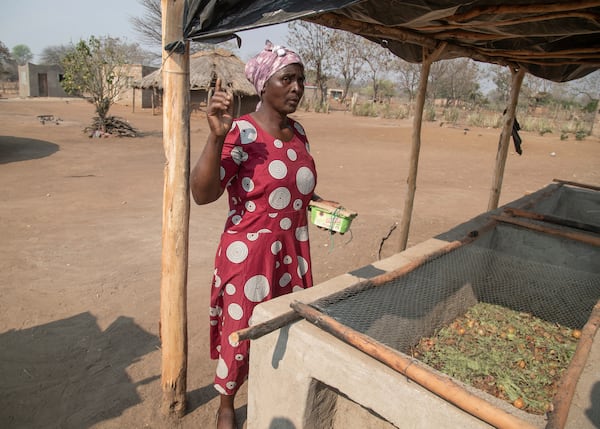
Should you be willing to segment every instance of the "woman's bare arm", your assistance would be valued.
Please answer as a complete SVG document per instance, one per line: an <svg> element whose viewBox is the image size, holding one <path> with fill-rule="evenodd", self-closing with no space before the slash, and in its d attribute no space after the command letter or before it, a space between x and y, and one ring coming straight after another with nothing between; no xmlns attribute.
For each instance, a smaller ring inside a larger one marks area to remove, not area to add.
<svg viewBox="0 0 600 429"><path fill-rule="evenodd" d="M221 186L220 175L220 162L221 154L225 138L231 127L233 122L233 104L231 94L221 89L221 80L217 79L215 91L209 102L207 109L207 116L210 132L205 146L196 164L191 172L190 179L191 192L195 202L198 204L207 204L216 200L221 196L224 190Z"/></svg>

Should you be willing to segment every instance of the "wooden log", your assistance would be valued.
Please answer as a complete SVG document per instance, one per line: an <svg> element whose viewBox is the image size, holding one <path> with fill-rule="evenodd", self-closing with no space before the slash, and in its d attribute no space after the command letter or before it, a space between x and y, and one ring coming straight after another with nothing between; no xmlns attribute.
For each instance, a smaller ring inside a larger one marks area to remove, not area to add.
<svg viewBox="0 0 600 429"><path fill-rule="evenodd" d="M302 319L295 311L290 311L279 316L241 330L236 331L230 334L229 339L230 343L235 344L241 341L257 339L274 331Z"/></svg>
<svg viewBox="0 0 600 429"><path fill-rule="evenodd" d="M516 109L521 86L525 73L524 67L516 71L511 68L512 79L509 106L504 117L504 125L500 136L497 153L493 179L487 210L490 211L497 209L501 192L504 172L513 125L515 118Z"/></svg>
<svg viewBox="0 0 600 429"><path fill-rule="evenodd" d="M190 153L189 114L189 48L187 43L182 51L163 52L163 70L164 96L163 123L163 142L166 160L164 178L162 241L162 263L160 297L160 312L162 349L162 375L161 379L163 395L162 410L165 415L181 417L185 413L186 405L187 359L187 277L189 222L190 203L189 192ZM183 29L185 4L185 0L161 0L163 47L171 42L183 40Z"/></svg>
<svg viewBox="0 0 600 429"><path fill-rule="evenodd" d="M427 49L423 47L423 59L420 76L419 88L415 104L415 114L413 120L413 124L411 140L411 149L409 169L409 174L407 180L407 192L401 222L400 235L397 250L402 251L406 249L407 245L416 189L419 156L420 150L422 121L427 89L428 79L432 63L442 54L446 47L446 44L441 44L428 56Z"/></svg>
<svg viewBox="0 0 600 429"><path fill-rule="evenodd" d="M554 182L564 185L568 185L596 191L600 191L600 187L588 184L579 183L579 182L568 181L557 179L553 179Z"/></svg>
<svg viewBox="0 0 600 429"><path fill-rule="evenodd" d="M554 224L596 233L600 233L600 227L598 226L581 222L545 214L527 211L515 208L507 208L503 210L512 216L543 221L545 222Z"/></svg>
<svg viewBox="0 0 600 429"><path fill-rule="evenodd" d="M571 231L566 231L549 227L547 226L536 224L531 222L527 222L504 216L499 216L493 215L492 218L498 221L515 225L532 230L559 237L577 241L595 246L600 246L600 237L589 234L582 233Z"/></svg>
<svg viewBox="0 0 600 429"><path fill-rule="evenodd" d="M497 428L514 429L533 429L535 426L495 406L481 398L471 393L448 376L432 372L428 367L416 359L407 356L371 338L340 323L334 319L303 303L294 301L291 305L294 310L307 320L339 339L363 352L409 378L423 387L470 414Z"/></svg>
<svg viewBox="0 0 600 429"><path fill-rule="evenodd" d="M581 332L581 336L577 345L575 353L568 367L561 378L557 393L554 398L553 404L554 408L552 413L550 413L546 429L560 429L564 428L567 418L574 393L581 374L587 362L594 338L600 325L600 302L599 300L593 309L590 317Z"/></svg>

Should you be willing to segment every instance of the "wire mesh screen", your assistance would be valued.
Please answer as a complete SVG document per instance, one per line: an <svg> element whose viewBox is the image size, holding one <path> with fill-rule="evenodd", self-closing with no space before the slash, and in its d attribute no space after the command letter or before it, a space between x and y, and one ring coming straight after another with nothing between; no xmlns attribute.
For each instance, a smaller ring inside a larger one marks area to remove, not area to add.
<svg viewBox="0 0 600 429"><path fill-rule="evenodd" d="M530 313L540 319L579 329L586 323L595 304L600 298L600 273L597 266L599 251L593 246L580 244L575 246L560 239L546 237L537 233L516 229L521 240L512 247L503 245L503 239L494 236L514 233L515 228L496 229L490 238L482 239L482 245L471 244L463 246L428 262L414 270L387 283L357 292L350 292L316 301L313 306L338 321L388 346L405 353L423 337L431 335L435 330L465 313L470 307L480 302L500 305L517 311ZM554 245L554 252L563 257L559 264L547 262L550 244Z"/></svg>

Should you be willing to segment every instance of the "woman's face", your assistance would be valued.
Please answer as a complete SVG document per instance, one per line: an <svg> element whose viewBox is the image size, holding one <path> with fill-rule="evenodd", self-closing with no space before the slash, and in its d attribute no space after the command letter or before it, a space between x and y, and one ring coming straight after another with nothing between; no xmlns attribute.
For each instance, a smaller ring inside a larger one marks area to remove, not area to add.
<svg viewBox="0 0 600 429"><path fill-rule="evenodd" d="M303 95L305 78L303 65L297 64L291 64L284 67L271 76L265 85L262 96L262 102L272 106L276 111L287 114L295 112Z"/></svg>

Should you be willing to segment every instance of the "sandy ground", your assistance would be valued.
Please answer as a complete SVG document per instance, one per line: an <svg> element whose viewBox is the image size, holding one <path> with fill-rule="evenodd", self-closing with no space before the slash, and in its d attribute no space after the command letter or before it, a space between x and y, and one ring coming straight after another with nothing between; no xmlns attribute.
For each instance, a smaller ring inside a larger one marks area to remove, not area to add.
<svg viewBox="0 0 600 429"><path fill-rule="evenodd" d="M188 288L189 329L188 414L174 423L161 418L160 345L158 337L162 199L164 156L162 144L162 118L146 111L132 113L130 107L116 106L111 112L126 119L144 134L139 138L89 139L82 131L93 115L93 106L80 100L0 100L0 360L0 428L212 428L218 398L212 386L214 363L208 356L208 295L213 256L227 211L224 199L207 206L191 206ZM355 117L338 111L327 115L299 112L295 116L308 131L319 174L318 193L360 213L348 234L333 237L311 226L314 273L317 283L363 266L395 252L399 228L382 242L402 215L410 150L411 122ZM470 129L424 124L417 191L409 240L409 247L486 211L499 133L498 129ZM524 155L518 156L510 149L500 203L506 203L545 186L555 178L600 185L600 141L596 138L562 141L557 136L522 133ZM191 120L192 162L197 158L206 136L205 118L196 113ZM245 422L247 393L243 387L236 403L240 420ZM50 114L60 118L59 125L38 122L36 115Z"/></svg>

